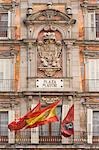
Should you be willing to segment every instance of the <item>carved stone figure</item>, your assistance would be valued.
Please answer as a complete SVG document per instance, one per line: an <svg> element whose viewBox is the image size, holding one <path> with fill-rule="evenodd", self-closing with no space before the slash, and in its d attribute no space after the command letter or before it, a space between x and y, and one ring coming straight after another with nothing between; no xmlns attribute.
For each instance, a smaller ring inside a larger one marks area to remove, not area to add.
<svg viewBox="0 0 99 150"><path fill-rule="evenodd" d="M56 71L61 69L61 65L60 58L62 48L61 41L56 41L55 34L54 32L46 32L45 34L44 32L43 39L43 40L38 42L38 52L40 57L41 63L39 67L41 71L42 70L43 70L47 76L52 76Z"/></svg>

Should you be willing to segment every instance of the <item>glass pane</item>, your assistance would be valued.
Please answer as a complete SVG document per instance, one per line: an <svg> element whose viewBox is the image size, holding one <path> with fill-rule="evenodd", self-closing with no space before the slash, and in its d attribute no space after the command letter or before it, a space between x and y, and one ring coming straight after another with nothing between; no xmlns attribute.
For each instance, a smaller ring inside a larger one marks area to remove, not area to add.
<svg viewBox="0 0 99 150"><path fill-rule="evenodd" d="M7 21L8 19L8 13L1 13L0 16L0 21Z"/></svg>
<svg viewBox="0 0 99 150"><path fill-rule="evenodd" d="M89 59L87 64L86 65L87 70L85 71L87 72L88 86L90 91L99 91L99 59Z"/></svg>
<svg viewBox="0 0 99 150"><path fill-rule="evenodd" d="M99 14L96 14L96 37L99 37Z"/></svg>
<svg viewBox="0 0 99 150"><path fill-rule="evenodd" d="M57 122L55 122L51 124L51 130L52 128L51 132L51 135L58 136L60 133L60 127L61 113L61 107L57 107L56 110L58 112L56 112L59 119L59 121Z"/></svg>
<svg viewBox="0 0 99 150"><path fill-rule="evenodd" d="M40 136L49 136L49 124L45 125L40 126Z"/></svg>
<svg viewBox="0 0 99 150"><path fill-rule="evenodd" d="M8 136L8 113L6 112L0 112L0 136Z"/></svg>
<svg viewBox="0 0 99 150"><path fill-rule="evenodd" d="M55 122L50 123L52 124L48 124L40 126L39 130L40 128L40 136L51 136L49 135L54 136L59 136L60 134L60 127L61 113L61 107L57 107L56 109L56 113L59 119L59 121Z"/></svg>
<svg viewBox="0 0 99 150"><path fill-rule="evenodd" d="M0 13L0 37L7 37L8 23L8 14L6 13Z"/></svg>
<svg viewBox="0 0 99 150"><path fill-rule="evenodd" d="M93 136L99 136L99 111L94 111L93 114Z"/></svg>

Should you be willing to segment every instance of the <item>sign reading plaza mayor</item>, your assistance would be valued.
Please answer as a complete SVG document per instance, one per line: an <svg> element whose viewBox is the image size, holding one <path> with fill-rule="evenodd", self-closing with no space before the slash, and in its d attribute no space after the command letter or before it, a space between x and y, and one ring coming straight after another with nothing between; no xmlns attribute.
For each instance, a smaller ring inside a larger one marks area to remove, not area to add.
<svg viewBox="0 0 99 150"><path fill-rule="evenodd" d="M63 88L63 79L37 79L36 82L36 87L41 88Z"/></svg>

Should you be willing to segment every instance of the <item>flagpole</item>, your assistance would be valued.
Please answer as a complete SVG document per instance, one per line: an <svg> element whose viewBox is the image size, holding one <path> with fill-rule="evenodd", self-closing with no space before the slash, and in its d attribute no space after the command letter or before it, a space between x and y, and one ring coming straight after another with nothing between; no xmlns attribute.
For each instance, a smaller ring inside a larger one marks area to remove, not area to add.
<svg viewBox="0 0 99 150"><path fill-rule="evenodd" d="M73 145L75 141L75 136L74 135L75 135L75 128L74 128L74 134L73 134ZM75 92L73 92L73 105L74 105L74 99L75 99ZM74 114L75 114L75 110L74 110ZM74 106L74 108L76 107ZM75 117L74 117L75 118ZM74 120L75 120L75 119Z"/></svg>
<svg viewBox="0 0 99 150"><path fill-rule="evenodd" d="M61 105L62 103L61 112L60 125L60 135L61 133L61 129L62 121L62 117L63 113L62 115L63 110L62 112L63 108L63 104L64 94L63 92L62 98L62 102Z"/></svg>
<svg viewBox="0 0 99 150"><path fill-rule="evenodd" d="M39 92L39 102L41 105L41 92Z"/></svg>

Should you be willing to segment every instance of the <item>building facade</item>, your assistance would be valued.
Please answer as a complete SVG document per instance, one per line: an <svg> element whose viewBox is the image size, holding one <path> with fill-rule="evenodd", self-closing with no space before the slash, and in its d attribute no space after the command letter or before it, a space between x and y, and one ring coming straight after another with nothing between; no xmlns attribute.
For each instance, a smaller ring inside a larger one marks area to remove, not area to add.
<svg viewBox="0 0 99 150"><path fill-rule="evenodd" d="M52 150L54 149L71 150L99 149L99 63L99 0L42 0L0 0L0 149L6 150L10 149L17 150L45 150L47 149ZM8 125L10 122L23 116L40 101L43 107L56 101L61 99L61 103L57 106L57 114L59 118L59 122L52 123L35 128L12 132L8 129ZM61 130L61 121L63 120L72 104L74 104L74 135L67 138L61 135L60 128Z"/></svg>

